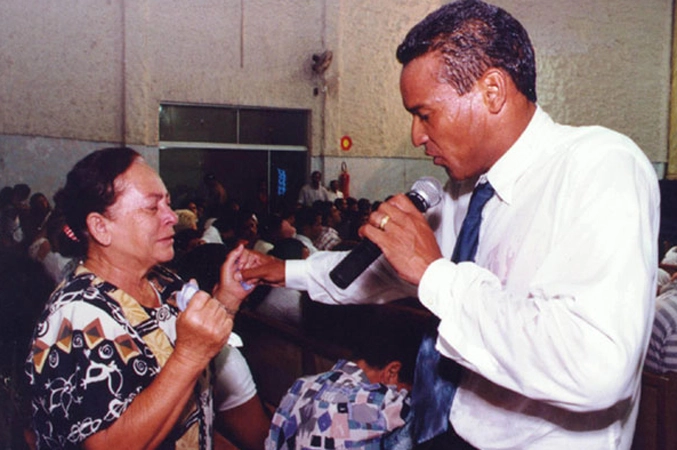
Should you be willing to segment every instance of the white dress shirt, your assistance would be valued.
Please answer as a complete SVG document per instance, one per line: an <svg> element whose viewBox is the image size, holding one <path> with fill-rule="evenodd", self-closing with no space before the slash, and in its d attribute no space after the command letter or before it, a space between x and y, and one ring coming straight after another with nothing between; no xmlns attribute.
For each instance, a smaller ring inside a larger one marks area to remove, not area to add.
<svg viewBox="0 0 677 450"><path fill-rule="evenodd" d="M476 263L451 263L450 258L475 182L447 183L442 202L427 213L444 257L428 267L417 289L421 302L441 319L437 347L441 353L467 367L450 411L450 420L458 434L481 449L630 449L638 404L642 364L653 320L659 215L659 189L654 169L639 148L629 138L601 127L569 127L556 124L539 108L522 136L484 176L497 192L484 208ZM313 299L329 303L382 302L410 295L413 286L393 280L396 276L382 257L343 292L328 279L328 273L342 256L320 253L302 262L287 262L287 286L307 290Z"/></svg>

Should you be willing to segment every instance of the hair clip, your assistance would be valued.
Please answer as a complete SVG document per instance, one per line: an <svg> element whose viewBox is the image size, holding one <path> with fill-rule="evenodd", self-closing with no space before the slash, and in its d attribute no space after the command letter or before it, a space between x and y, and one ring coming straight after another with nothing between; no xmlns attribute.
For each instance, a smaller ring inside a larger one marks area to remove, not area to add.
<svg viewBox="0 0 677 450"><path fill-rule="evenodd" d="M80 241L68 224L63 225L63 231L69 239L75 242L79 242Z"/></svg>

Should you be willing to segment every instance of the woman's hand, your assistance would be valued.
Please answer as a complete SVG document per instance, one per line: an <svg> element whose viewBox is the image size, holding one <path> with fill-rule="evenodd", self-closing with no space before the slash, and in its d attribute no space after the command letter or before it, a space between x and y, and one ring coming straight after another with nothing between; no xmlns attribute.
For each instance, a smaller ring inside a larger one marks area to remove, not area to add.
<svg viewBox="0 0 677 450"><path fill-rule="evenodd" d="M241 244L236 248L230 252L221 268L220 280L215 287L213 293L214 297L223 305L231 317L235 315L244 299L250 294L256 283L254 281L244 282L241 271L245 267L252 265L252 255Z"/></svg>
<svg viewBox="0 0 677 450"><path fill-rule="evenodd" d="M233 326L232 319L218 301L203 291L198 291L191 299L186 309L179 315L176 323L177 339L174 355L183 361L187 361L192 365L203 368L221 349L227 341Z"/></svg>
<svg viewBox="0 0 677 450"><path fill-rule="evenodd" d="M157 448L172 430L194 392L196 382L210 361L226 343L233 326L233 322L219 302L203 291L199 291L191 299L185 311L179 314L176 323L177 340L174 350L161 370L148 386L139 394L129 406L111 426L87 438L82 445L83 449L92 450L116 448L135 449Z"/></svg>

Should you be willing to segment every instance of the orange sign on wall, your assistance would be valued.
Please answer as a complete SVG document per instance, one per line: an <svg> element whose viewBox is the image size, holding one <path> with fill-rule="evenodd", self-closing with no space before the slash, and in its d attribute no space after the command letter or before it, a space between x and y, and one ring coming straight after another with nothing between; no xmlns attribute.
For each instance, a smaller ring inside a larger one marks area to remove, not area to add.
<svg viewBox="0 0 677 450"><path fill-rule="evenodd" d="M350 137L346 135L341 138L340 142L341 148L344 151L349 151L352 146L352 141Z"/></svg>

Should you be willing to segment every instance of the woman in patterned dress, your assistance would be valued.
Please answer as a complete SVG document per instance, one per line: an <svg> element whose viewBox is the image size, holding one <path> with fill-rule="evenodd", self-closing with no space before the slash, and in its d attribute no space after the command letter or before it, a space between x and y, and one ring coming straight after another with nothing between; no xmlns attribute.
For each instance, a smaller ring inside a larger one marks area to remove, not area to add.
<svg viewBox="0 0 677 450"><path fill-rule="evenodd" d="M212 402L209 369L210 361L226 343L233 325L233 316L248 292L240 282L239 270L248 260L242 248L233 250L222 268L220 282L211 294L200 290L194 294L183 312L176 306L177 294L185 284L180 278L160 265L173 258L173 227L178 219L171 208L168 192L159 176L136 151L128 148L110 148L94 152L78 162L68 175L66 186L58 195L57 207L65 217L71 238L81 246L83 261L53 293L37 325L26 369L32 388L33 426L39 448L175 448L212 449Z"/></svg>

